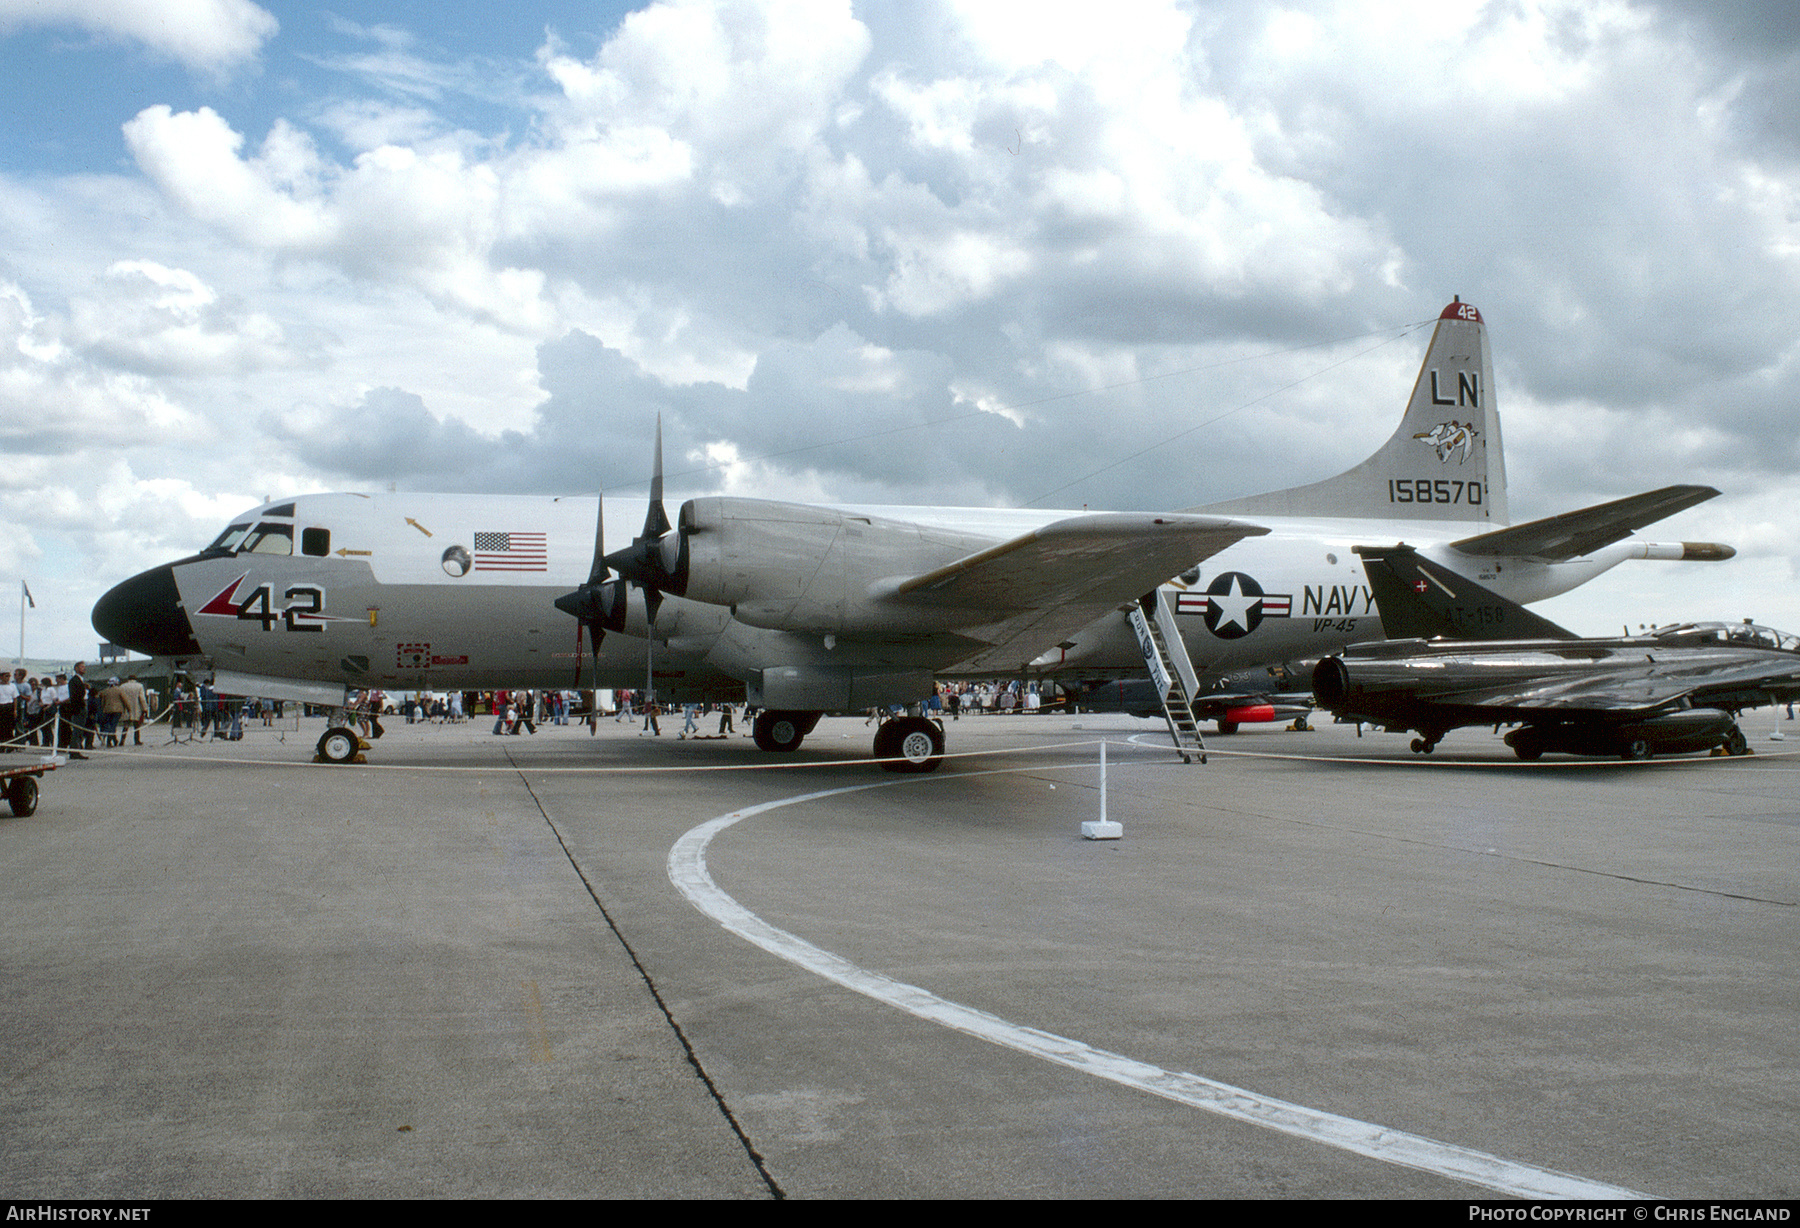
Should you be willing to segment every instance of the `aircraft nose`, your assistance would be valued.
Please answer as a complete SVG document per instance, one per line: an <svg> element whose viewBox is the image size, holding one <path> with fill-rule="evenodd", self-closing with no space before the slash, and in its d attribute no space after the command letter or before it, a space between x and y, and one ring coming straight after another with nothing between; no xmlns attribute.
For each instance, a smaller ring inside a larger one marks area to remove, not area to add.
<svg viewBox="0 0 1800 1228"><path fill-rule="evenodd" d="M194 656L202 654L183 608L170 564L144 572L114 587L98 601L91 615L92 626L108 641L135 652L153 656Z"/></svg>

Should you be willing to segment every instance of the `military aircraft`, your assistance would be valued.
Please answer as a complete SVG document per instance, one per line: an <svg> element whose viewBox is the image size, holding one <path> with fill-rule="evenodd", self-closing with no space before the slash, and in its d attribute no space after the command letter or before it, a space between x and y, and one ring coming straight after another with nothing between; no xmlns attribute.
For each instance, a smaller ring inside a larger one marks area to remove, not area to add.
<svg viewBox="0 0 1800 1228"><path fill-rule="evenodd" d="M1562 593L1627 558L1729 558L1729 547L1627 540L1635 529L1717 494L1704 487L1672 487L1544 521L1507 528L1505 475L1485 327L1475 307L1455 301L1441 313L1399 430L1363 464L1323 482L1175 514L816 505L721 497L688 500L672 525L661 499L660 437L643 527L628 548L606 551L603 502L590 498L407 494L326 494L277 500L237 517L206 550L124 581L96 603L92 622L104 637L137 651L212 669L221 690L338 704L348 687L405 690L569 686L585 653L593 653L583 686L651 686L663 700L744 698L760 708L754 737L765 751L795 750L823 712L919 703L938 679L1035 675L1082 682L1142 674L1145 660L1119 609L1174 575L1174 606L1188 652L1205 676L1323 654L1381 633L1371 593L1354 571L1353 545L1404 540L1524 602ZM929 769L944 750L941 728L911 714L876 734L877 757Z"/></svg>
<svg viewBox="0 0 1800 1228"><path fill-rule="evenodd" d="M1226 674L1192 699L1189 707L1196 721L1214 721L1219 735L1230 735L1246 724L1289 722L1289 728L1301 732L1311 727L1308 719L1315 707L1310 688L1311 669L1315 662L1287 662ZM1156 719L1165 716L1163 704L1150 678L1095 683L1075 693L1075 701L1082 710L1103 712L1120 711L1143 718Z"/></svg>
<svg viewBox="0 0 1800 1228"><path fill-rule="evenodd" d="M931 692L934 676L957 667L988 676L1007 672L1183 567L1264 528L1230 517L1133 513L1051 515L1008 536L981 535L804 505L728 498L692 500L681 508L681 534L664 536L659 457L645 529L632 547L607 555L596 501L430 495L320 495L269 504L233 523L205 550L117 585L94 607L94 625L136 651L211 670L221 691L342 704L346 688L425 689L564 686L621 687L649 679L664 700L749 698L760 707L753 734L764 750L794 750L822 713L917 702ZM904 769L930 770L945 750L941 728L917 715L882 724L875 751ZM580 521L599 522L588 583L568 592L580 565L570 556L588 536ZM358 751L355 740L328 729L319 754L342 762ZM581 676L583 630L591 636L593 669Z"/></svg>
<svg viewBox="0 0 1800 1228"><path fill-rule="evenodd" d="M1546 752L1633 759L1714 749L1736 755L1750 750L1734 718L1744 709L1800 698L1800 638L1747 622L1683 624L1618 638L1582 638L1402 546L1360 550L1382 620L1395 640L1354 646L1321 661L1312 675L1316 700L1340 718L1368 722L1396 732L1417 731L1412 750L1429 754L1449 729L1468 726L1518 724L1504 739L1520 759L1536 760Z"/></svg>

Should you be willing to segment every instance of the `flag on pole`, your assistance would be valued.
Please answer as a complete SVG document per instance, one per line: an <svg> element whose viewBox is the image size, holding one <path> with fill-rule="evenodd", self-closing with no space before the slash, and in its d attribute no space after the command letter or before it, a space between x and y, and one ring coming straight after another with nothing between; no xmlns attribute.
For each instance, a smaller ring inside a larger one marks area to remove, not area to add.
<svg viewBox="0 0 1800 1228"><path fill-rule="evenodd" d="M35 609L35 601L30 592L27 584L21 579L21 585L23 597L29 604L31 608Z"/></svg>

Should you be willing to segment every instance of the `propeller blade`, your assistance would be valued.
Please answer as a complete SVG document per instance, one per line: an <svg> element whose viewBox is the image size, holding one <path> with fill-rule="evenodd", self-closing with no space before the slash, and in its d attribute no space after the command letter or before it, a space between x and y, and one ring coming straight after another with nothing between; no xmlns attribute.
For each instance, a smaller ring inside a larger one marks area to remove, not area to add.
<svg viewBox="0 0 1800 1228"><path fill-rule="evenodd" d="M597 500L595 547L588 580L572 593L563 594L554 600L555 607L577 619L575 689L579 690L583 660L582 631L586 627L592 644L595 678L597 682L600 644L608 627L617 629L623 626L622 607L615 608L614 601L616 594L609 586L607 561L604 552L604 499L602 490Z"/></svg>
<svg viewBox="0 0 1800 1228"><path fill-rule="evenodd" d="M663 458L661 417L659 412L657 419L649 504L643 531L635 541L639 542L653 541L662 537L672 527L663 505Z"/></svg>
<svg viewBox="0 0 1800 1228"><path fill-rule="evenodd" d="M607 567L604 558L604 493L602 488L597 497L598 507L594 548L588 581L590 585L598 583L606 578Z"/></svg>

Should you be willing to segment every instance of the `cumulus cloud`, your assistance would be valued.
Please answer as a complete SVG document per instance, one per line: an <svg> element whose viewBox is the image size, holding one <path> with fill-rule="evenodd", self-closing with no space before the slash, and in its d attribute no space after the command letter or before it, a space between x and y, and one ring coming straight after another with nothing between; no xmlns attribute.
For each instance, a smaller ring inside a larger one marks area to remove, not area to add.
<svg viewBox="0 0 1800 1228"><path fill-rule="evenodd" d="M138 441L144 417L208 431L262 461L268 481L557 492L642 482L659 411L674 473L690 488L840 500L1174 507L1320 478L1357 461L1391 431L1415 372L1424 333L1404 331L1461 293L1490 321L1518 515L1534 517L1680 480L1711 481L1743 504L1703 513L1755 533L1759 551L1800 560L1800 534L1762 514L1798 466L1791 407L1800 396L1800 174L1796 40L1758 4L1545 0L1457 9L1423 3L1269 6L1125 0L1109 6L942 2L854 7L845 0L663 0L579 49L552 33L531 60L476 65L398 27L330 26L353 50L303 55L332 74L328 94L272 112L214 96L142 107L123 127L131 177L8 189L18 269L0 310L0 391L9 406L57 397L55 411L13 429L24 447L51 448L89 421ZM88 267L24 256L58 235L111 228ZM173 477L134 453L135 483Z"/></svg>
<svg viewBox="0 0 1800 1228"><path fill-rule="evenodd" d="M263 45L275 36L280 25L270 13L247 0L161 0L153 5L134 0L0 0L0 32L27 26L73 26L103 37L137 42L193 69L212 73L230 69L257 58Z"/></svg>
<svg viewBox="0 0 1800 1228"><path fill-rule="evenodd" d="M225 299L192 272L146 260L116 262L107 268L97 294L72 304L71 341L97 362L144 374L202 375L286 367L306 359L291 343L279 323L265 313L249 310L241 300Z"/></svg>
<svg viewBox="0 0 1800 1228"><path fill-rule="evenodd" d="M196 437L199 428L194 416L142 377L93 365L63 343L56 323L36 312L28 295L15 284L0 283L0 439L8 454L61 455L100 441L115 445Z"/></svg>

